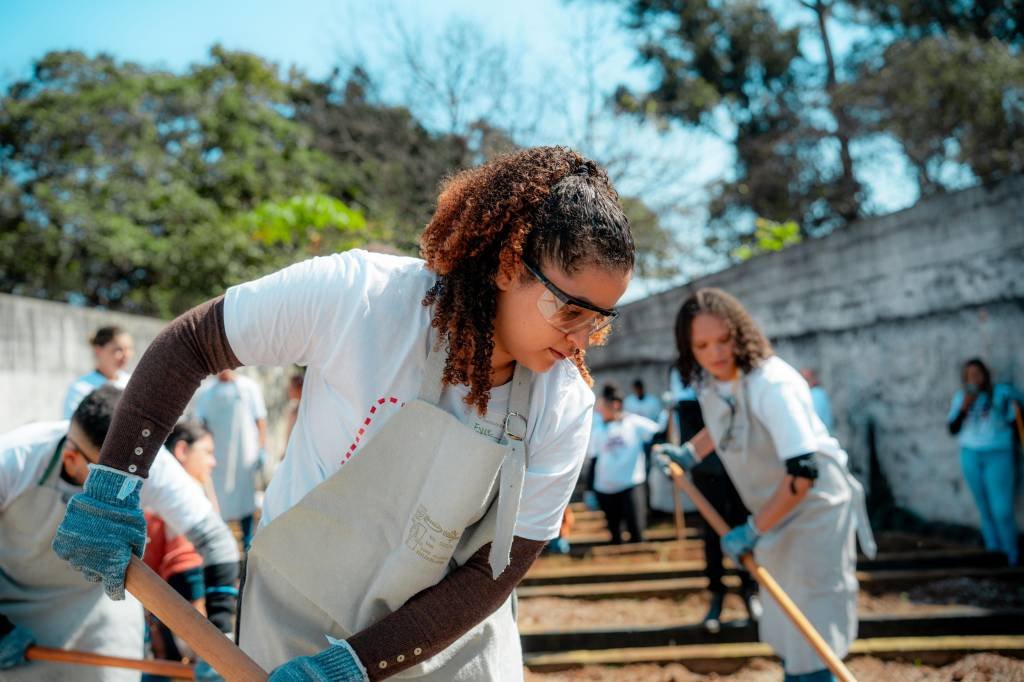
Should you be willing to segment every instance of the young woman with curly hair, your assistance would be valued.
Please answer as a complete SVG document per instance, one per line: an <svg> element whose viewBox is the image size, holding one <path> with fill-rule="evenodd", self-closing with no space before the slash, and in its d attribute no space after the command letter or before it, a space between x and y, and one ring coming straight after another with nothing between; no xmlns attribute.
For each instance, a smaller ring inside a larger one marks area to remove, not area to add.
<svg viewBox="0 0 1024 682"><path fill-rule="evenodd" d="M114 585L122 580L130 546L116 539L142 515L117 496L142 482L151 454L205 375L244 364L307 366L299 413L284 459L265 495L262 520L249 555L240 613L239 644L278 680L377 680L396 674L430 680L520 680L522 661L511 593L548 540L558 536L562 514L584 459L594 401L583 360L587 344L602 340L630 278L635 253L627 221L605 171L570 149L551 147L522 150L452 176L441 190L435 215L422 236L422 260L356 250L304 262L238 287L176 320L153 342L132 378L80 506L64 519L65 553L72 563ZM123 520L115 524L89 509L116 507ZM80 529L103 526L102 540Z"/></svg>
<svg viewBox="0 0 1024 682"><path fill-rule="evenodd" d="M750 552L774 577L839 656L844 656L857 633L857 594L855 533L869 557L876 549L867 520L862 488L847 470L847 455L817 417L806 381L792 367L773 354L771 345L739 301L720 289L703 288L684 301L675 322L680 374L696 388L706 427L682 446L658 445L658 453L690 471L713 450L717 452L751 516L721 539L722 550L738 563L741 556ZM765 601L759 627L762 640L772 645L784 663L786 682L832 680L831 673L775 603Z"/></svg>

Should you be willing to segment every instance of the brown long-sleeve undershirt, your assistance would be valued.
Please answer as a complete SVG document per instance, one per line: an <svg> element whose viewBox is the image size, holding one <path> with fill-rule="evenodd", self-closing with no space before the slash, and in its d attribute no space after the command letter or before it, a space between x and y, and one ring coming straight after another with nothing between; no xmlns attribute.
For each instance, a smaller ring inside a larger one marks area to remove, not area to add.
<svg viewBox="0 0 1024 682"><path fill-rule="evenodd" d="M218 297L183 314L163 329L143 355L120 401L101 451L101 464L146 477L158 450L204 378L225 369L234 369L241 365L226 339L223 316L223 297ZM547 543L514 537L510 564L496 580L492 579L488 559L489 543L437 584L416 594L400 609L348 639L373 680L382 679L414 665L441 651L502 605Z"/></svg>

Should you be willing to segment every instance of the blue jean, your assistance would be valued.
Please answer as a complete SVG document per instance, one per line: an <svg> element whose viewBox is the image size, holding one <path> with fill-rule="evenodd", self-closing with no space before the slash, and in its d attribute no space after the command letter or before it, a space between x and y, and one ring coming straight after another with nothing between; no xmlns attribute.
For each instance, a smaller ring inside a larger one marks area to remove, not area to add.
<svg viewBox="0 0 1024 682"><path fill-rule="evenodd" d="M1019 562L1016 521L1014 511L1015 485L1014 450L979 450L961 448L961 462L965 479L977 505L981 521L981 530L985 546L989 550L1006 553L1010 566L1016 566Z"/></svg>

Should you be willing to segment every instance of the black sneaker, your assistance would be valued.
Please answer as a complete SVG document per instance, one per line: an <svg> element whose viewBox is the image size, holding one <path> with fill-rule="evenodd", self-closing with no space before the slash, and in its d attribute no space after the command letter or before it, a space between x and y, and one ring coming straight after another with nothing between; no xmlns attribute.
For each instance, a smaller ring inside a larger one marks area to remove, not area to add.
<svg viewBox="0 0 1024 682"><path fill-rule="evenodd" d="M707 613L702 622L704 629L711 634L716 634L720 632L721 628L721 621L720 621L725 595L720 593L712 593L712 599Z"/></svg>

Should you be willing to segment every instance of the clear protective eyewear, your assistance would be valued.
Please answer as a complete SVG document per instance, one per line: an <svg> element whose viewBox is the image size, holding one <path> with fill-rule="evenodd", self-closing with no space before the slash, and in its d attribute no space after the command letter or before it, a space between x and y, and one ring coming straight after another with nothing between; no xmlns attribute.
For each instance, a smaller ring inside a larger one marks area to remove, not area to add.
<svg viewBox="0 0 1024 682"><path fill-rule="evenodd" d="M598 332L608 326L618 315L618 311L599 307L563 292L541 273L538 268L525 259L522 260L524 267L543 284L546 290L538 299L538 308L547 322L563 333L571 334L588 329L588 335Z"/></svg>

